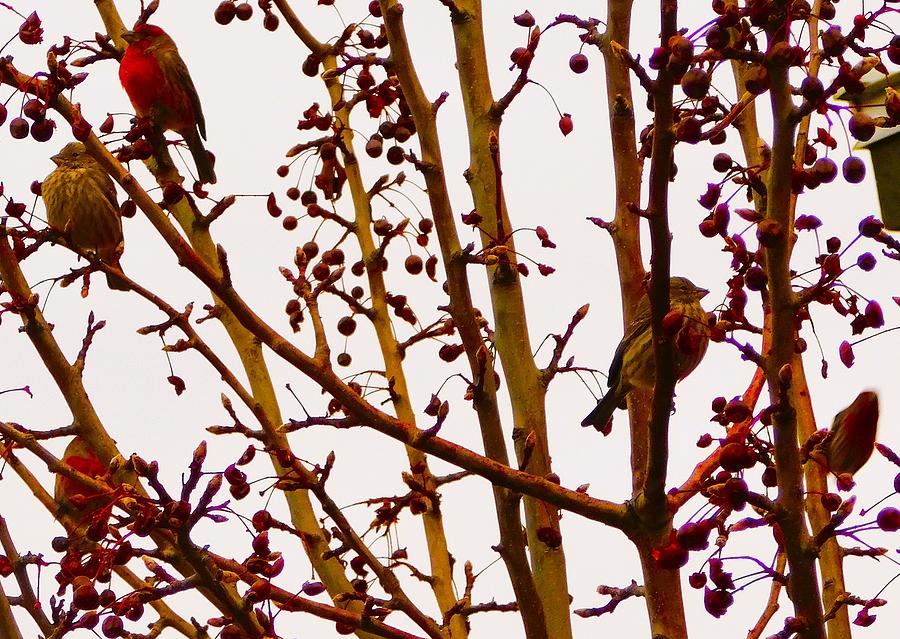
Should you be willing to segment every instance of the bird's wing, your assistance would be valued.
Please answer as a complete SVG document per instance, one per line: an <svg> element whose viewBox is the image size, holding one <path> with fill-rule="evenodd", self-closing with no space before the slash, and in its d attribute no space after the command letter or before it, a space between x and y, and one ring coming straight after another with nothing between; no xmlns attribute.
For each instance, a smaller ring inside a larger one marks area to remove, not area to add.
<svg viewBox="0 0 900 639"><path fill-rule="evenodd" d="M649 329L650 321L649 313L644 314L639 311L635 314L635 318L629 326L627 332L620 342L615 352L609 369L607 383L610 388L617 384L621 374L625 354L628 348L634 340L636 336Z"/></svg>
<svg viewBox="0 0 900 639"><path fill-rule="evenodd" d="M114 210L118 213L119 207L115 185L111 178L103 170L98 164L95 171L90 171L88 175L94 184L103 195L106 200L110 203Z"/></svg>
<svg viewBox="0 0 900 639"><path fill-rule="evenodd" d="M167 48L159 51L160 57L164 59L162 63L163 68L172 70L173 74L173 80L179 84L187 93L190 98L192 108L199 132L202 138L206 140L205 122L198 94L187 67L177 50Z"/></svg>

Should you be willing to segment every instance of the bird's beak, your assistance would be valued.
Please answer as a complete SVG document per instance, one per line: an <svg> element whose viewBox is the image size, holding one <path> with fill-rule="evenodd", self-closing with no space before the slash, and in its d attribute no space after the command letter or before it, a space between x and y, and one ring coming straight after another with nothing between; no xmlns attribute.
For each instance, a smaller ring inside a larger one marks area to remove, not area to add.
<svg viewBox="0 0 900 639"><path fill-rule="evenodd" d="M709 292L709 290L701 288L698 287L696 293L697 291L697 299L703 299Z"/></svg>
<svg viewBox="0 0 900 639"><path fill-rule="evenodd" d="M134 42L137 38L137 34L133 31L128 31L122 32L121 36L123 40L130 44Z"/></svg>
<svg viewBox="0 0 900 639"><path fill-rule="evenodd" d="M57 154L49 158L58 166L60 166L62 162L62 158L61 154Z"/></svg>

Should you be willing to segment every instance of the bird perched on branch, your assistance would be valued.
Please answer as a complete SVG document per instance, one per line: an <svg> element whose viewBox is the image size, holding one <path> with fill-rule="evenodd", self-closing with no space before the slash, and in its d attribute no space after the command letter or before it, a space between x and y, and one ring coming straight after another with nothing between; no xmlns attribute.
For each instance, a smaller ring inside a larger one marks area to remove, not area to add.
<svg viewBox="0 0 900 639"><path fill-rule="evenodd" d="M138 116L148 118L159 131L172 130L183 136L197 167L199 179L203 182L214 184L216 180L212 162L203 144L206 138L205 123L198 95L188 70L173 40L158 26L142 23L121 35L129 44L121 61L119 72L120 81L135 109Z"/></svg>
<svg viewBox="0 0 900 639"><path fill-rule="evenodd" d="M50 159L58 166L43 182L41 190L47 213L48 224L54 230L64 235L73 247L94 255L106 264L119 268L119 260L124 247L122 225L114 182L94 158L89 155L81 142L71 142ZM130 290L124 281L111 274L107 274L107 283L110 288L118 290Z"/></svg>
<svg viewBox="0 0 900 639"><path fill-rule="evenodd" d="M67 514L76 515L86 515L101 505L95 498L99 493L94 489L62 474L57 474L54 489L54 497L61 510ZM74 470L91 477L101 477L107 473L107 465L103 464L85 439L76 435L67 446L62 457L62 461Z"/></svg>
<svg viewBox="0 0 900 639"><path fill-rule="evenodd" d="M848 474L852 475L859 471L872 455L874 449L879 415L878 394L872 391L863 391L856 398L851 405L837 413L821 447L824 451L828 469L836 475Z"/></svg>
<svg viewBox="0 0 900 639"><path fill-rule="evenodd" d="M581 423L582 427L591 426L605 434L609 433L613 413L625 400L629 392L635 388L652 389L656 381L656 374L651 323L651 310L649 297L646 293L640 301L634 316L616 350L608 374L609 390ZM705 354L708 345L709 331L706 312L699 302L708 292L682 277L672 277L670 281L670 310L664 321L664 330L671 336L674 349L674 370L677 380L683 379L695 369Z"/></svg>

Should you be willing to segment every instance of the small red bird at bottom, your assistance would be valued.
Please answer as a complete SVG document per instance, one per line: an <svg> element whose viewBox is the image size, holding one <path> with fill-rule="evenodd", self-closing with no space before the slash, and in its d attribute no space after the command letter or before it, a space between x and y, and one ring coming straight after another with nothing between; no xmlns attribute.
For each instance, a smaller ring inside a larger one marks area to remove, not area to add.
<svg viewBox="0 0 900 639"><path fill-rule="evenodd" d="M67 514L83 516L91 512L102 504L96 498L99 493L92 487L86 486L77 481L62 474L57 474L55 484L54 497L59 507ZM107 471L107 465L102 463L87 441L80 436L76 436L68 445L63 454L62 461L74 470L94 478L103 476Z"/></svg>
<svg viewBox="0 0 900 639"><path fill-rule="evenodd" d="M121 35L129 44L121 61L119 71L120 80L139 117L146 117L161 131L168 130L175 131L183 137L197 166L198 176L202 182L214 184L216 180L212 162L203 144L206 138L205 123L198 95L188 70L173 40L160 27L142 22Z"/></svg>

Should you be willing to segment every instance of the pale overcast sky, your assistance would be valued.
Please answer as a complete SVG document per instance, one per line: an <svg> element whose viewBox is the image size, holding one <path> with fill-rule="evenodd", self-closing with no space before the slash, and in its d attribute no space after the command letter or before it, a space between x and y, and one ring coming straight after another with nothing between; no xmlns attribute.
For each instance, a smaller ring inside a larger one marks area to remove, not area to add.
<svg viewBox="0 0 900 639"><path fill-rule="evenodd" d="M549 278L533 273L524 282L534 348L550 332L562 332L578 306L590 301L592 309L569 346L580 364L605 370L622 330L611 242L586 216L612 217L613 193L601 57L586 47L591 66L583 76L571 73L567 61L580 45L574 30L562 26L543 36L531 76L550 90L561 110L572 114L576 128L569 137L560 136L554 104L541 88L529 85L508 111L501 137L506 198L516 227L545 226L559 249L541 249L529 233L518 237L520 251L557 269ZM136 335L137 328L160 321L160 314L138 299L108 290L97 277L86 300L76 286L49 291L42 278L76 264L69 253L57 246L28 261L26 272L44 302L55 335L71 358L78 352L89 312L107 321L88 357L85 382L101 418L123 451L158 460L168 482L175 487L197 441L210 439L210 470L225 468L247 443L238 437L216 438L204 433L205 426L229 422L218 400L225 387L195 354L173 356L174 371L188 382L185 394L177 398L166 381L169 369L157 338ZM276 193L287 213L300 208L283 194L297 179L299 163L285 181L274 174L288 148L308 138L295 124L312 101L328 104L320 80L304 77L299 68L307 52L283 24L274 34L263 30L255 3L253 20L222 27L212 20L215 2L168 2L152 18L172 35L189 67L205 108L209 149L216 153L218 182L211 195ZM243 197L213 228L214 238L227 249L238 290L284 335L290 334L283 308L291 293L276 267L291 264L295 247L308 240L317 227L306 221L290 233L266 213L264 198ZM850 335L849 322L817 307L813 313L830 370L827 381L819 378L820 357L815 338L806 327L808 371L821 428L863 388L882 390L881 441L899 451L896 357L900 349L900 333L890 333L856 347L857 364L848 371L837 358L838 343ZM613 435L606 439L577 425L594 400L575 376L555 381L547 400L554 468L568 487L590 482L592 495L624 500L630 483L625 471L628 447L624 413L618 413ZM472 203L463 176L468 153L447 10L436 1L407 1L407 28L419 73L429 96L450 93L440 115L443 150L456 212L469 212ZM337 450L337 466L329 487L339 504L405 491L398 474L406 462L401 446L361 429L338 433L322 429L292 435L297 452L314 464ZM677 147L678 180L672 187L673 270L710 289L709 307L723 300L729 260L718 241L704 239L696 229L706 212L695 202L707 182L721 179L709 167L714 148ZM727 345L713 344L702 366L678 388L669 484L678 484L702 455L693 445L704 432L719 434L709 423L711 397L740 395L754 370ZM70 422L66 407L12 314L0 324L0 390L30 384L34 400L20 393L0 395L0 418L34 428L58 427ZM633 551L621 535L568 513L563 522L574 609L606 603L593 592L598 584L621 586L641 577ZM180 308L192 300L199 310L209 297L176 261L140 214L124 222L126 241L123 269ZM485 481L472 478L446 489L444 507L450 545L459 564L470 559L480 571L497 558L489 546L498 540L490 493ZM555 3L486 2L485 18L494 94L501 95L516 76L509 69L509 51L525 43L526 32L510 18L528 7L543 26L559 11L602 18L606 4L577 0ZM66 34L86 40L103 27L92 2L15 1L22 14L35 9L44 20L45 44L29 48L16 41L5 48L22 72L40 70L46 47ZM819 215L825 222L821 238L836 234L849 242L859 219L878 210L872 172L863 184L850 187L840 179L803 197L797 212ZM48 158L72 137L61 125L50 142L17 141L0 131L0 177L9 196L29 201L28 185L53 170ZM7 468L0 483L0 506L22 550L47 551L56 526L26 494L15 474ZM684 588L693 637L743 636L759 614L768 591L767 581L738 594L734 608L720 621L703 612L702 592ZM124 114L132 109L118 82L114 61L93 65L74 97L96 128L109 112ZM646 614L641 600L626 601L614 615L588 620L572 618L576 637L647 636ZM875 272L848 274L848 282L882 303L888 328L898 324L897 285L900 263L881 258ZM433 365L437 346L425 345L407 359L416 408L458 367ZM457 378L444 387L453 409L441 435L481 451L480 439ZM284 386L290 382L307 405L322 411L325 400L295 372L269 356L285 417L303 414ZM421 320L436 318L443 299L437 286L392 272L390 290L406 292ZM895 563L848 560L849 585L859 596L870 597L898 572ZM249 538L237 520L198 532L195 540L239 557L249 552ZM861 473L859 506L867 507L888 491L896 469L877 455ZM291 590L310 577L307 560L288 537L273 535L273 546L291 558L279 584ZM304 0L293 5L321 40L341 28L335 9ZM632 50L647 55L659 31L652 5L637 3ZM472 618L474 636L522 636L517 616L494 613ZM475 600L510 600L504 567L497 562L477 581ZM380 366L367 327L349 339L355 370ZM332 624L295 614L279 628L287 636L329 636ZM871 629L855 629L861 637L882 637L900 621L900 602L892 600ZM681 22L692 30L708 20L708 3L684 3ZM800 235L795 269L810 269L815 239L808 232ZM231 364L237 362L215 322L199 328ZM399 545L421 549L420 522L408 520L400 528ZM343 21L356 23L366 15L366 2L338 2ZM767 561L771 543L765 530L741 550ZM0 40L12 35L21 20L0 5ZM483 275L473 268L471 276L479 307L489 312ZM255 492L235 509L249 516L265 502ZM393 168L383 162L363 167L367 183ZM126 24L135 20L140 2L118 2ZM266 478L272 471L261 457L249 469L250 478ZM716 76L715 88L733 99L729 71ZM178 609L205 620L214 610L186 603ZM417 584L410 587L429 613L435 613L431 598ZM372 516L360 506L347 510L363 528ZM334 304L325 307L326 321L333 326L343 310ZM53 589L52 566L41 579L44 598ZM695 552L683 575L700 568L705 555ZM895 548L897 538L873 536L866 541ZM879 256L879 247L859 242L847 255L869 250ZM413 184L405 190L418 206L426 203ZM372 130L360 111L354 125L363 132ZM398 197L399 210L415 218L413 206ZM413 167L404 165L411 183L423 184ZM728 567L737 575L754 569L736 562ZM462 242L478 240L468 227L461 227ZM151 184L142 166L131 165L146 186ZM848 153L842 136L838 136L838 161ZM18 95L7 103L12 118L21 101ZM308 165L299 185L303 190L313 177ZM374 215L398 216L383 203ZM394 262L399 265L407 248L397 245ZM307 329L296 340L307 348L311 337ZM839 8L845 15L860 4L843 2ZM335 230L324 229L317 239L337 238ZM284 513L279 495L273 496L272 509ZM733 134L726 148L740 157ZM0 102L10 97L9 87L1 87ZM791 608L785 598L778 619ZM884 596L897 599L896 584ZM347 194L338 206L349 211ZM438 461L436 473L451 469Z"/></svg>

